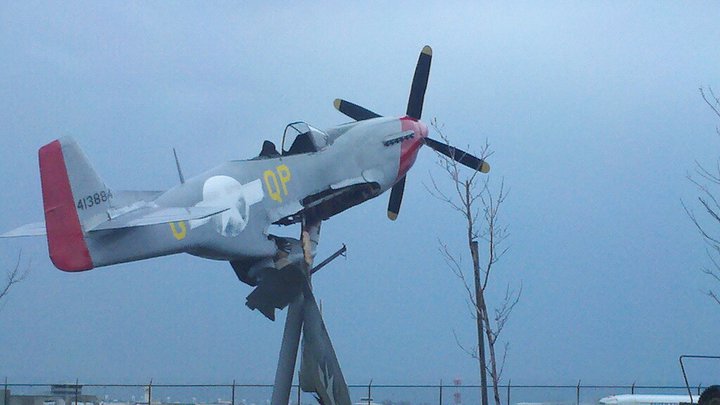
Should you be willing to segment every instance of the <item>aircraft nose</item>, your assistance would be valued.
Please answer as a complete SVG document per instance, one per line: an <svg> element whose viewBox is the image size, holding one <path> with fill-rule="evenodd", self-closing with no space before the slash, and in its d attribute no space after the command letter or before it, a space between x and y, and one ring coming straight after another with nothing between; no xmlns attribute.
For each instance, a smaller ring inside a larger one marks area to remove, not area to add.
<svg viewBox="0 0 720 405"><path fill-rule="evenodd" d="M428 128L426 124L421 121L417 121L417 123L419 127L419 135L417 132L416 135L418 135L422 138L424 138L428 137Z"/></svg>
<svg viewBox="0 0 720 405"><path fill-rule="evenodd" d="M415 136L402 142L401 148L400 165L398 174L398 178L402 178L413 165L417 156L418 151L424 143L424 138L428 137L428 130L427 125L410 117L401 117L402 130L405 131L411 130L414 132Z"/></svg>

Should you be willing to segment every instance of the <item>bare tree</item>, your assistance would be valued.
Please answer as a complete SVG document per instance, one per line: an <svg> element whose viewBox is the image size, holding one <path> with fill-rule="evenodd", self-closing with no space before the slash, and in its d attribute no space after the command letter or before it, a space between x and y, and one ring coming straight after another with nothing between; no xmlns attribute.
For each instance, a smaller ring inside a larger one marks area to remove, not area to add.
<svg viewBox="0 0 720 405"><path fill-rule="evenodd" d="M0 302L8 295L12 287L16 284L24 280L28 273L28 268L21 268L21 253L19 253L16 263L13 269L8 271L6 275L4 283L0 285Z"/></svg>
<svg viewBox="0 0 720 405"><path fill-rule="evenodd" d="M461 344L456 335L456 340L461 349L478 361L480 370L482 404L487 405L487 375L491 378L495 404L500 405L499 387L509 346L506 342L500 360L496 355L496 345L513 309L519 301L523 287L516 291L507 286L503 300L493 310L492 320L488 308L486 294L495 266L508 250L504 243L509 235L507 226L500 221L501 208L507 197L507 192L503 181L495 188L491 187L490 177L476 171L471 171L465 176L458 161L440 156L438 163L453 182L449 192L431 177L432 185L427 189L433 196L446 203L465 220L468 246L472 260L472 283L463 263L461 255L453 253L446 243L440 242L440 251L448 266L460 280L466 293L471 316L475 321L477 329L477 345L470 350ZM433 128L445 142L449 144L448 138L442 133L442 127L434 119L431 124ZM487 141L481 151L480 156L483 160L490 155ZM481 259L479 245L482 241L484 254Z"/></svg>
<svg viewBox="0 0 720 405"><path fill-rule="evenodd" d="M720 201L716 195L716 189L720 184L720 157L713 167L708 167L696 161L694 175L690 174L688 178L698 189L700 193L698 200L702 209L706 215L705 220L709 219L714 226L720 223ZM711 263L710 267L703 268L702 271L717 283L720 283L720 235L696 215L694 211L683 202L683 207L701 234L706 245L706 250ZM720 118L720 98L716 96L712 88L708 86L707 91L701 87L699 91L702 98L719 120ZM716 303L720 305L720 296L717 287L706 290L706 294ZM716 126L716 133L720 136L720 128Z"/></svg>

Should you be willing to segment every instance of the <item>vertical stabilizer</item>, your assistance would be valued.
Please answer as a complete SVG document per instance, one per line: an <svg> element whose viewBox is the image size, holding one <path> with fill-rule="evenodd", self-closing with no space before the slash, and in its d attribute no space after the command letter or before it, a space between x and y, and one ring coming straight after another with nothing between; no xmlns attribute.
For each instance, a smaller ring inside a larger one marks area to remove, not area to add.
<svg viewBox="0 0 720 405"><path fill-rule="evenodd" d="M94 171L87 158L73 139L65 137L39 148L39 161L49 253L53 264L59 269L67 271L78 271L89 270L94 267L91 255L85 240L85 231L106 220L112 197L112 193Z"/></svg>

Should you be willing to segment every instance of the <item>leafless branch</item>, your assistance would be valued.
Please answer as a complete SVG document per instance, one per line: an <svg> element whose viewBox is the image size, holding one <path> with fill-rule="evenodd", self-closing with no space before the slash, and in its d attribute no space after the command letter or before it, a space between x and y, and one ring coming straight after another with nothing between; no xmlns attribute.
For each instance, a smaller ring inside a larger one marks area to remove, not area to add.
<svg viewBox="0 0 720 405"><path fill-rule="evenodd" d="M450 268L454 275L460 279L466 293L466 297L470 314L473 319L480 319L482 318L480 306L478 304L474 293L471 286L462 270L462 255L453 255L449 250L448 246L441 241L439 241L439 250L447 266Z"/></svg>
<svg viewBox="0 0 720 405"><path fill-rule="evenodd" d="M506 288L505 297L499 309L495 309L495 323L494 338L496 339L500 335L506 324L512 311L519 302L522 292L522 283L518 292L516 292L510 289L509 284Z"/></svg>
<svg viewBox="0 0 720 405"><path fill-rule="evenodd" d="M461 350L471 357L475 359L479 359L478 354L477 348L476 346L471 350L467 349L460 341L455 331L453 329L453 333L456 343Z"/></svg>
<svg viewBox="0 0 720 405"><path fill-rule="evenodd" d="M501 380L504 370L509 349L509 342L504 343L504 349L502 358L498 373L498 379Z"/></svg>
<svg viewBox="0 0 720 405"><path fill-rule="evenodd" d="M720 299L716 294L716 293L711 290L710 289L707 293L708 296L712 299L718 304L720 304Z"/></svg>
<svg viewBox="0 0 720 405"><path fill-rule="evenodd" d="M690 209L689 209L685 203L681 201L683 207L687 214L698 230L703 237L705 241L712 244L716 246L720 245L720 241L712 236L706 232L705 228L699 222L694 212Z"/></svg>
<svg viewBox="0 0 720 405"><path fill-rule="evenodd" d="M717 235L717 227L720 223L720 200L716 196L715 188L720 185L720 159L717 159L711 169L696 160L695 165L695 173L697 179L690 175L686 176L690 182L696 186L699 192L698 201L704 212L702 221L688 205L681 201L683 208L701 235L707 246L705 251L713 267L702 269L703 273L710 277L716 285L720 283L720 246L720 239ZM711 86L706 89L700 86L699 91L703 100L716 116L720 119L720 99L714 92ZM720 298L716 290L710 288L705 293L716 303L720 305ZM720 135L720 129L716 126L716 133ZM710 225L705 223L705 219L710 219Z"/></svg>
<svg viewBox="0 0 720 405"><path fill-rule="evenodd" d="M701 86L699 89L701 96L705 102L711 109L715 114L717 116L720 118L720 99L714 93L712 87L708 86L708 90L710 94L709 97ZM720 135L720 129L717 125L715 129L718 135Z"/></svg>
<svg viewBox="0 0 720 405"><path fill-rule="evenodd" d="M27 268L21 269L21 262L22 252L19 252L16 263L13 269L9 271L6 275L6 279L4 285L0 287L0 301L9 294L11 288L16 284L22 281L26 278L29 271L29 264Z"/></svg>
<svg viewBox="0 0 720 405"><path fill-rule="evenodd" d="M720 103L720 98L716 97L711 87L709 85L708 90L710 93L710 100L704 90L701 86L699 89L701 95L706 104L713 110L716 115L720 118L720 109L719 111Z"/></svg>

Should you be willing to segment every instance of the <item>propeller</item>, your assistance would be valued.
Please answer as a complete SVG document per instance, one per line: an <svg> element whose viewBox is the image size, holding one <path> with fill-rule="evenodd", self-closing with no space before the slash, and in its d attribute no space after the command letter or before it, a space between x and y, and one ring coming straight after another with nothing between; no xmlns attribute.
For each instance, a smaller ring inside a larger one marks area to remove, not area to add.
<svg viewBox="0 0 720 405"><path fill-rule="evenodd" d="M490 169L489 164L483 160L467 152L449 145L430 138L425 138L424 143L434 150L450 158L467 167L484 173L488 173Z"/></svg>
<svg viewBox="0 0 720 405"><path fill-rule="evenodd" d="M432 51L431 47L426 45L423 48L419 56L414 75L409 96L406 115L418 120L421 118L425 94L427 86L432 58ZM407 175L405 176L392 187L390 199L388 205L387 215L390 220L396 220L400 210Z"/></svg>
<svg viewBox="0 0 720 405"><path fill-rule="evenodd" d="M365 108L345 100L339 99L334 99L334 105L337 110L349 117L359 121L375 118L381 117L381 115L375 113Z"/></svg>
<svg viewBox="0 0 720 405"><path fill-rule="evenodd" d="M411 117L419 120L421 117L425 94L429 77L430 68L432 57L432 51L431 47L426 45L423 48L419 56L414 75L411 87L411 91L409 96L407 110L406 114Z"/></svg>
<svg viewBox="0 0 720 405"><path fill-rule="evenodd" d="M407 106L406 115L415 120L420 120L422 112L429 76L432 59L432 50L430 46L425 46L420 53L414 74ZM422 139L424 145L471 169L484 173L488 173L490 169L489 163L467 152L439 141L426 137ZM334 102L335 108L342 113L358 121L381 117L381 115L353 103L337 98ZM402 201L407 176L403 176L392 186L387 213L389 219L394 220L398 217Z"/></svg>
<svg viewBox="0 0 720 405"><path fill-rule="evenodd" d="M404 177L401 179L392 187L388 207L387 215L390 220L396 220L398 215L404 191L406 176L402 176Z"/></svg>

